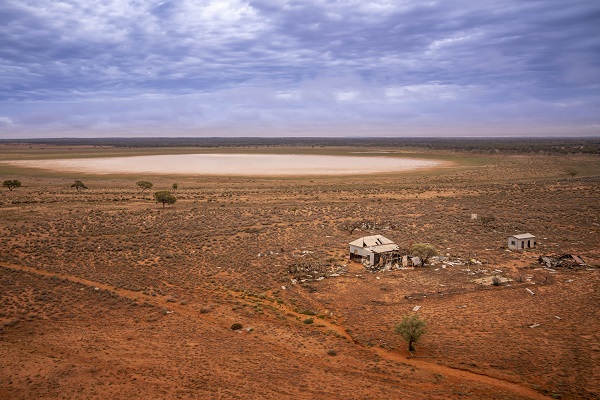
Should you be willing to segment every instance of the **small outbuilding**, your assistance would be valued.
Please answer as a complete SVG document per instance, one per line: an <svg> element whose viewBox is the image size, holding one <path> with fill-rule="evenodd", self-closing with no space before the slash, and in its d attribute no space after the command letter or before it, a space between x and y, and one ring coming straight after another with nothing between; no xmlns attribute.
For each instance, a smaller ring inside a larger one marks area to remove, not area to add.
<svg viewBox="0 0 600 400"><path fill-rule="evenodd" d="M534 248L538 245L537 244L536 237L528 232L523 234L514 235L508 237L508 248L518 250Z"/></svg>
<svg viewBox="0 0 600 400"><path fill-rule="evenodd" d="M372 267L379 264L383 256L398 252L399 250L399 246L389 239L388 239L381 235L374 235L372 236L368 236L357 239L349 244L350 259L353 260L367 261L368 265Z"/></svg>

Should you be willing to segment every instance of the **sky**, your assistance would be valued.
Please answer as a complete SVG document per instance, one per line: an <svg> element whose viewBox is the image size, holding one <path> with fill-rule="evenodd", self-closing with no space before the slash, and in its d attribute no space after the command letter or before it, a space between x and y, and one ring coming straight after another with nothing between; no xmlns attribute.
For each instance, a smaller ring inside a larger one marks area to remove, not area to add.
<svg viewBox="0 0 600 400"><path fill-rule="evenodd" d="M0 0L0 138L143 136L211 137L216 136L384 136L388 137L437 136L600 136L600 0L445 0L306 1L266 0Z"/></svg>

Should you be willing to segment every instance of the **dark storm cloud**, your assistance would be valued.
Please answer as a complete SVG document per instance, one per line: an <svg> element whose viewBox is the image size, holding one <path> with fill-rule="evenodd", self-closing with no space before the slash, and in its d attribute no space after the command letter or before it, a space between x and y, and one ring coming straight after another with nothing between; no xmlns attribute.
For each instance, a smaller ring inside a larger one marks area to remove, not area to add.
<svg viewBox="0 0 600 400"><path fill-rule="evenodd" d="M40 0L27 2L8 0L0 5L0 136L60 134L122 134L141 131L150 134L262 134L287 135L294 131L309 135L370 134L379 135L442 134L599 134L600 118L600 3L588 1L505 1L474 4L468 1L430 2L390 1L224 1L62 1Z"/></svg>

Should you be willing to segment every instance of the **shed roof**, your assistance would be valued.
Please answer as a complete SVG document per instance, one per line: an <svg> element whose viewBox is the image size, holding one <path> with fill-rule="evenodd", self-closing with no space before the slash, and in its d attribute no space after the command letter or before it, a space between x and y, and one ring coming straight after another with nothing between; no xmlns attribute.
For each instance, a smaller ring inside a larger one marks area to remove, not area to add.
<svg viewBox="0 0 600 400"><path fill-rule="evenodd" d="M360 247L368 247L386 245L391 244L395 244L390 240L381 235L371 235L373 236L368 236L357 239L349 244Z"/></svg>
<svg viewBox="0 0 600 400"><path fill-rule="evenodd" d="M369 247L369 250L371 250L376 253L384 253L399 250L399 246L393 243L389 244L387 244L376 246Z"/></svg>
<svg viewBox="0 0 600 400"><path fill-rule="evenodd" d="M523 239L530 239L535 238L535 236L529 233L526 233L522 234L514 235L510 236L520 240Z"/></svg>

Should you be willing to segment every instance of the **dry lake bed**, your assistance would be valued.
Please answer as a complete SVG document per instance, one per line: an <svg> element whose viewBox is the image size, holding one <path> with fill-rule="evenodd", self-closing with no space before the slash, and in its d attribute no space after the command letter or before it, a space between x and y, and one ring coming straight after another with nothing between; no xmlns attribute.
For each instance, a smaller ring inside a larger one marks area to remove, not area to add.
<svg viewBox="0 0 600 400"><path fill-rule="evenodd" d="M29 168L36 168L66 172L76 172L96 174L126 174L130 173L200 175L241 175L245 176L260 175L280 176L285 175L348 175L395 172L437 167L443 165L444 161L418 159L414 158L332 156L328 155L236 154L174 154L169 155L149 155L139 156L38 160L16 160L2 162L10 165Z"/></svg>

